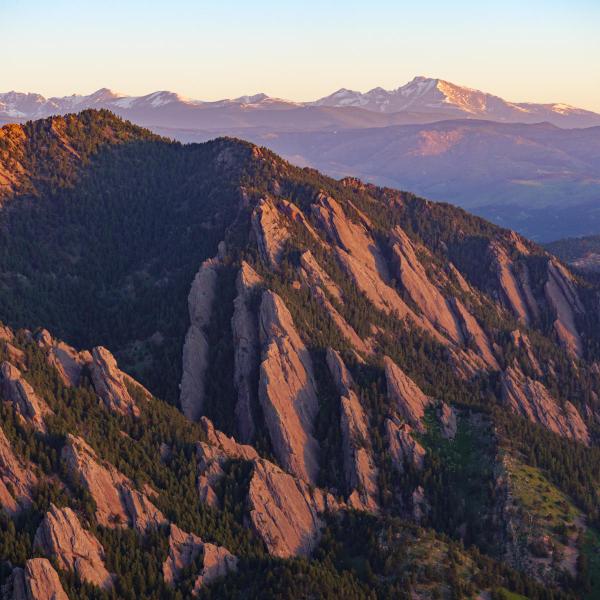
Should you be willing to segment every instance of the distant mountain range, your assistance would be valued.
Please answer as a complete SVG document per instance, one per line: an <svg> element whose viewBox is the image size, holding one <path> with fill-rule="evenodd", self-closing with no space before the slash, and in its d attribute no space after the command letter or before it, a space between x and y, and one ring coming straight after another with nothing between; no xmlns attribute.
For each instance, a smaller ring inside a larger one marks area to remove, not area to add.
<svg viewBox="0 0 600 600"><path fill-rule="evenodd" d="M203 142L219 136L238 137L269 147L297 165L317 168L334 177L355 176L377 184L396 187L456 204L539 241L594 234L600 231L600 114L562 104L511 103L493 95L437 79L419 77L390 92L379 87L365 93L342 89L317 101L297 103L260 94L212 102L189 99L164 90L136 98L101 89L90 95L46 98L38 94L0 93L0 123L30 120L92 108L107 108L122 117L182 142Z"/></svg>
<svg viewBox="0 0 600 600"><path fill-rule="evenodd" d="M518 122L531 123L547 121L561 127L585 127L600 125L600 114L559 103L543 104L509 102L491 94L461 86L439 79L415 77L412 81L394 90L385 90L379 87L365 93L342 89L316 101L301 103L275 98L262 94L210 102L186 98L170 91L159 91L143 96L128 96L103 88L91 94L46 98L40 94L11 92L0 94L0 118L6 120L36 119L55 114L64 114L90 108L107 108L122 116L147 124L165 127L190 127L218 131L226 127L257 127L279 125L286 130L331 127L383 126L410 122L419 123L458 118L486 119L502 122ZM272 113L286 111L277 118Z"/></svg>

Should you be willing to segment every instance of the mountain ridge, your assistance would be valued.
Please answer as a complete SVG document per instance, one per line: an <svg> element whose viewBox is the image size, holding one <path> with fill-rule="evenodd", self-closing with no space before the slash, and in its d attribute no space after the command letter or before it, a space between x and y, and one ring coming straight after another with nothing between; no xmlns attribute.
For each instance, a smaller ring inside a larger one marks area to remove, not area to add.
<svg viewBox="0 0 600 600"><path fill-rule="evenodd" d="M1 512L0 576L10 599L21 584L44 578L70 598L180 598L193 593L202 598L329 597L369 598L520 594L540 600L595 597L599 474L598 284L571 271L536 244L458 208L348 178L339 181L292 165L265 148L229 138L189 146L157 138L103 110L19 125L25 154L3 147L0 162L8 173L30 164L31 185L9 191L0 210L0 319L11 326L1 328L0 431L0 503L12 513ZM72 157L54 179L45 176Z"/></svg>

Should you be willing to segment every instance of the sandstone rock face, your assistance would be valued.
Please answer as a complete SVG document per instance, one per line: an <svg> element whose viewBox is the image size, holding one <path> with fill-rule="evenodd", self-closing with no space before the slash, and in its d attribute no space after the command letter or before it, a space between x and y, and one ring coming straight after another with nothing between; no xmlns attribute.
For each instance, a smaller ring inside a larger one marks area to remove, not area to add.
<svg viewBox="0 0 600 600"><path fill-rule="evenodd" d="M396 226L392 240L392 248L396 262L399 279L411 298L429 321L451 339L455 344L462 344L464 340L460 324L449 302L439 290L430 281L423 266L417 257L414 245L408 237L400 228Z"/></svg>
<svg viewBox="0 0 600 600"><path fill-rule="evenodd" d="M424 426L422 420L425 415L425 409L432 403L432 399L425 395L420 389L387 355L384 359L385 374L387 385L388 397L393 405L402 417L413 427L418 431L424 431Z"/></svg>
<svg viewBox="0 0 600 600"><path fill-rule="evenodd" d="M111 411L116 413L125 415L138 416L141 411L130 394L125 383L127 378L124 373L118 369L116 361L114 357L106 348L100 346L93 348L91 355L92 359L89 367L92 383L96 392L106 407Z"/></svg>
<svg viewBox="0 0 600 600"><path fill-rule="evenodd" d="M386 419L385 425L389 451L392 463L398 472L402 474L405 468L405 463L411 464L417 469L422 469L426 452L422 446L413 436L413 428L407 423L401 423L396 417Z"/></svg>
<svg viewBox="0 0 600 600"><path fill-rule="evenodd" d="M344 461L344 472L348 488L354 492L354 497L358 502L351 502L355 508L363 508L373 511L377 509L378 491L377 479L378 473L369 444L369 425L367 416L356 393L353 389L354 384L351 376L338 352L330 348L327 351L327 363L333 379L340 395L341 413L341 426Z"/></svg>
<svg viewBox="0 0 600 600"><path fill-rule="evenodd" d="M276 267L286 242L289 237L289 233L284 220L273 200L269 198L263 198L258 204L252 214L252 227L256 238L260 256L264 264L272 267Z"/></svg>
<svg viewBox="0 0 600 600"><path fill-rule="evenodd" d="M203 413L205 386L205 373L208 366L209 354L208 343L205 330L210 321L217 283L217 269L221 261L217 257L203 262L193 281L188 298L188 305L190 320L190 326L186 335L183 350L180 401L181 410L190 420L197 421Z"/></svg>
<svg viewBox="0 0 600 600"><path fill-rule="evenodd" d="M571 438L589 445L590 439L588 428L574 405L567 401L562 409L556 399L552 397L546 387L540 382L527 377L517 367L509 367L502 377L503 395L505 401L515 413L523 415L533 422L538 423L561 436Z"/></svg>
<svg viewBox="0 0 600 600"><path fill-rule="evenodd" d="M99 459L93 449L84 441L80 438L69 435L61 453L61 458L69 472L76 474L82 483L86 487L96 504L96 517L99 524L107 527L124 526L131 526L142 533L149 527L156 527L166 520L160 511L150 502L145 494L136 490L132 482L112 465Z"/></svg>
<svg viewBox="0 0 600 600"><path fill-rule="evenodd" d="M342 293L338 286L319 264L311 252L307 250L300 257L300 262L301 266L304 271L306 280L312 284L316 285L325 290L336 300L341 303L343 302Z"/></svg>
<svg viewBox="0 0 600 600"><path fill-rule="evenodd" d="M169 553L162 567L164 580L171 585L176 583L182 570L190 567L199 556L203 554L203 566L195 581L193 592L195 596L202 586L208 584L217 578L222 577L233 571L237 570L238 559L224 547L204 542L196 535L184 532L172 524L169 539Z"/></svg>
<svg viewBox="0 0 600 600"><path fill-rule="evenodd" d="M511 332L511 339L514 346L524 351L532 369L537 376L542 376L543 372L540 364L534 352L529 336L523 333L519 330L515 330Z"/></svg>
<svg viewBox="0 0 600 600"><path fill-rule="evenodd" d="M201 501L215 508L219 506L218 498L215 489L216 485L224 474L222 466L228 459L236 459L253 460L259 457L253 446L239 444L232 438L217 430L209 419L202 417L200 423L207 437L208 442L198 442L196 449L198 464L198 489Z"/></svg>
<svg viewBox="0 0 600 600"><path fill-rule="evenodd" d="M34 545L47 555L53 557L61 569L74 571L80 579L104 589L112 588L112 578L105 566L104 549L98 540L90 533L82 527L76 514L69 508L60 509L52 505L35 534Z"/></svg>
<svg viewBox="0 0 600 600"><path fill-rule="evenodd" d="M454 409L444 402L441 402L438 410L438 414L440 422L442 435L447 439L454 439L457 432L457 416Z"/></svg>
<svg viewBox="0 0 600 600"><path fill-rule="evenodd" d="M285 469L312 484L316 483L318 472L318 445L313 435L313 425L318 409L318 401L311 357L295 328L291 315L278 295L270 291L265 291L262 298L260 313L260 337L263 349L260 369L259 398L275 454Z"/></svg>
<svg viewBox="0 0 600 600"><path fill-rule="evenodd" d="M248 305L253 291L262 283L262 279L246 262L242 262L236 281L237 296L234 301L234 311L232 319L232 329L234 348L234 381L238 394L235 410L237 429L240 440L250 442L254 439L255 427L252 407L255 399L255 384L260 362L260 345L258 331L258 318Z"/></svg>
<svg viewBox="0 0 600 600"><path fill-rule="evenodd" d="M523 323L528 324L534 319L539 316L539 308L536 303L529 283L528 273L524 269L520 277L515 273L512 261L508 255L506 249L499 243L493 241L490 245L490 250L496 269L499 285L502 292L501 299L506 305Z"/></svg>
<svg viewBox="0 0 600 600"><path fill-rule="evenodd" d="M260 459L254 462L254 469L249 487L248 498L248 505L250 509L250 517L253 528L265 543L271 555L282 558L294 556L308 556L318 543L322 521L318 513L337 510L339 506L332 496L316 488L312 488L304 482L286 473L268 461Z"/></svg>
<svg viewBox="0 0 600 600"><path fill-rule="evenodd" d="M31 386L23 377L19 369L4 360L0 366L0 392L3 399L12 403L15 410L24 421L30 424L39 431L45 432L46 428L44 421L44 417L52 412L45 402L37 395Z"/></svg>
<svg viewBox="0 0 600 600"><path fill-rule="evenodd" d="M48 330L42 328L34 337L39 347L43 349L46 353L50 364L56 368L64 384L68 386L75 386L79 385L82 370L85 364L91 362L92 358L89 352L77 352L74 348L59 340L54 339Z"/></svg>
<svg viewBox="0 0 600 600"><path fill-rule="evenodd" d="M561 342L572 355L581 357L583 352L582 341L575 322L575 315L584 311L571 276L561 264L550 260L548 264L548 279L544 288L546 297L549 303L555 310L557 317L554 323L554 328Z"/></svg>
<svg viewBox="0 0 600 600"><path fill-rule="evenodd" d="M0 427L0 507L10 515L16 515L21 509L30 505L32 498L32 493L33 489L37 483L37 478L34 473L32 467L16 457L8 440L2 429Z"/></svg>
<svg viewBox="0 0 600 600"><path fill-rule="evenodd" d="M8 584L3 591L3 597L7 600L69 600L63 588L58 575L56 571L48 560L44 558L35 558L27 561L24 569L19 568L15 568L12 573Z"/></svg>

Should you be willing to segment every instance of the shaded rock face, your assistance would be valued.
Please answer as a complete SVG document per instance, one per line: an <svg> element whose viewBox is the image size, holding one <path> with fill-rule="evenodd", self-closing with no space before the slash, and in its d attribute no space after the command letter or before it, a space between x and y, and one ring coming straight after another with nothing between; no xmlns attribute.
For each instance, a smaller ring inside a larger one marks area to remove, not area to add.
<svg viewBox="0 0 600 600"><path fill-rule="evenodd" d="M248 305L254 290L262 284L262 279L246 262L242 262L236 281L237 296L234 301L234 311L231 323L234 347L234 381L238 395L235 411L238 435L241 441L250 442L254 439L255 431L255 425L252 407L256 394L255 386L260 360L260 346L258 330L258 318Z"/></svg>
<svg viewBox="0 0 600 600"><path fill-rule="evenodd" d="M208 442L198 442L196 446L196 454L198 461L198 478L197 485L201 501L216 509L219 505L216 489L216 485L224 474L222 466L229 459L253 460L258 458L258 454L252 446L239 444L231 437L215 429L211 421L205 417L201 417L200 423L206 435Z"/></svg>
<svg viewBox="0 0 600 600"><path fill-rule="evenodd" d="M454 439L457 432L457 416L454 409L444 402L441 402L438 411L438 415L441 427L441 434L447 439Z"/></svg>
<svg viewBox="0 0 600 600"><path fill-rule="evenodd" d="M554 324L554 328L560 341L573 356L581 357L583 353L583 347L581 337L577 329L575 318L576 313L583 313L584 309L578 296L572 277L560 263L551 260L548 264L548 278L544 288L546 299L557 315Z"/></svg>
<svg viewBox="0 0 600 600"><path fill-rule="evenodd" d="M509 367L502 376L502 383L504 400L515 413L523 415L533 422L540 424L561 436L574 439L587 445L590 441L589 433L585 423L574 405L567 401L562 408L557 401L542 383L525 376L521 370L515 367Z"/></svg>
<svg viewBox="0 0 600 600"><path fill-rule="evenodd" d="M254 210L252 216L252 228L257 241L260 257L264 264L273 267L277 266L284 247L285 243L289 237L289 233L282 217L274 201L271 199L264 198L258 204Z"/></svg>
<svg viewBox="0 0 600 600"><path fill-rule="evenodd" d="M386 434L390 456L395 469L401 474L405 471L405 463L411 464L418 470L422 469L426 452L422 445L419 443L413 435L413 428L407 423L401 423L396 417L386 419L385 424Z"/></svg>
<svg viewBox="0 0 600 600"><path fill-rule="evenodd" d="M180 394L180 406L183 413L191 420L197 421L203 413L205 388L205 373L208 366L209 354L208 342L205 329L210 321L217 283L217 270L220 263L220 258L216 257L203 262L193 281L188 298L188 306L190 321L190 326L186 335L183 349L181 389Z"/></svg>
<svg viewBox="0 0 600 600"><path fill-rule="evenodd" d="M517 272L513 263L503 245L495 241L490 244L490 251L497 274L497 278L501 294L501 300L522 323L529 324L539 317L539 308L535 299L530 285L528 272L525 266L521 265L521 271ZM521 248L524 254L528 253L525 248Z"/></svg>
<svg viewBox="0 0 600 600"><path fill-rule="evenodd" d="M529 336L517 329L511 332L511 341L515 347L524 351L527 357L530 366L534 373L539 376L542 376L543 372L540 364L534 352Z"/></svg>
<svg viewBox="0 0 600 600"><path fill-rule="evenodd" d="M342 440L344 461L344 473L348 489L351 491L349 502L354 508L375 511L378 505L378 487L377 483L378 473L370 446L369 424L367 416L356 393L353 389L354 383L351 376L338 352L328 347L326 360L333 379L340 395L340 407Z"/></svg>
<svg viewBox="0 0 600 600"><path fill-rule="evenodd" d="M248 493L248 504L252 527L265 543L270 554L282 558L294 556L308 556L318 543L323 522L318 515L328 510L333 511L339 509L339 505L331 495L311 486L287 473L267 461L260 459L255 462Z"/></svg>
<svg viewBox="0 0 600 600"><path fill-rule="evenodd" d="M89 532L82 527L74 511L69 508L59 509L53 504L35 533L34 546L56 561L60 569L70 570L76 573L80 579L104 589L112 588L112 578L105 566L104 549L98 540Z"/></svg>
<svg viewBox="0 0 600 600"><path fill-rule="evenodd" d="M58 574L51 564L50 561L44 558L35 558L27 561L24 569L19 568L15 568L11 574L9 583L4 587L2 597L6 600L69 600L61 584Z"/></svg>
<svg viewBox="0 0 600 600"><path fill-rule="evenodd" d="M214 580L237 570L238 559L224 547L204 542L196 535L184 532L172 524L170 530L168 555L162 566L164 581L172 585L177 582L182 570L191 567L199 556L202 555L203 565L194 583L193 594L197 594L203 585L207 585Z"/></svg>
<svg viewBox="0 0 600 600"><path fill-rule="evenodd" d="M385 376L386 378L388 396L391 402L400 415L413 427L418 431L424 431L424 426L422 420L425 415L425 409L432 403L432 399L425 395L420 389L387 355L384 359Z"/></svg>
<svg viewBox="0 0 600 600"><path fill-rule="evenodd" d="M45 432L46 428L44 421L44 417L52 412L47 405L35 392L31 386L22 376L21 371L9 363L5 361L0 366L0 392L3 399L11 403L18 415L26 422L30 424L39 431Z"/></svg>
<svg viewBox="0 0 600 600"><path fill-rule="evenodd" d="M307 280L323 289L336 300L341 303L343 302L342 292L338 286L319 264L311 252L307 250L300 257L300 262L301 266L304 271Z"/></svg>
<svg viewBox="0 0 600 600"><path fill-rule="evenodd" d="M124 415L139 416L140 410L129 392L125 383L128 378L131 381L123 372L118 369L116 360L112 354L104 347L95 347L91 353L92 359L89 368L92 383L97 394L108 409L113 412Z"/></svg>
<svg viewBox="0 0 600 600"><path fill-rule="evenodd" d="M61 458L68 471L76 475L89 492L96 504L96 517L99 524L107 527L130 526L141 532L145 532L148 527L155 527L167 521L163 515L150 501L145 494L136 490L132 482L112 465L99 459L93 449L80 438L69 435L61 453Z"/></svg>
<svg viewBox="0 0 600 600"><path fill-rule="evenodd" d="M16 515L21 509L30 505L32 498L33 489L37 483L37 479L31 466L26 464L21 460L17 458L13 451L9 441L0 427L0 507L11 516Z"/></svg>
<svg viewBox="0 0 600 600"><path fill-rule="evenodd" d="M295 328L291 315L278 295L270 291L265 291L262 298L260 313L260 337L263 350L259 384L259 398L275 454L285 469L306 481L315 484L318 476L318 444L313 435L313 425L318 409L318 401L311 357Z"/></svg>
<svg viewBox="0 0 600 600"><path fill-rule="evenodd" d="M84 366L92 361L92 356L88 351L78 352L74 348L63 342L52 337L48 330L43 329L36 333L34 337L39 347L45 351L47 355L49 363L56 368L64 384L68 386L79 386L81 375Z"/></svg>

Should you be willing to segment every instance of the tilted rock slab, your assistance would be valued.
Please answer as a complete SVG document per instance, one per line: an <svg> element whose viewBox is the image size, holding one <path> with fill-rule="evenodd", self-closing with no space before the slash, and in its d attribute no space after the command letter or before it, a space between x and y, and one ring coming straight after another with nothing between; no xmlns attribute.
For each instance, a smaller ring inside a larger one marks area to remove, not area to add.
<svg viewBox="0 0 600 600"><path fill-rule="evenodd" d="M68 386L74 387L79 385L83 368L92 361L92 357L90 353L86 351L79 352L64 342L53 337L48 330L42 329L33 336L39 347L43 349L48 357L48 361L58 372L64 384Z"/></svg>
<svg viewBox="0 0 600 600"><path fill-rule="evenodd" d="M225 548L217 545L203 542L201 538L191 533L184 532L172 523L170 529L168 555L162 567L164 581L168 584L173 585L177 582L182 570L190 567L201 553L203 557L203 566L195 581L193 592L195 596L203 585L207 585L215 579L222 577L233 571L237 570L238 559Z"/></svg>
<svg viewBox="0 0 600 600"><path fill-rule="evenodd" d="M509 367L502 376L502 383L504 400L516 414L521 414L534 423L540 424L559 435L573 439L589 445L590 441L589 433L586 425L575 406L567 400L562 408L557 401L543 384L524 375L522 371L516 367Z"/></svg>
<svg viewBox="0 0 600 600"><path fill-rule="evenodd" d="M313 435L315 418L319 409L311 357L295 328L291 315L280 297L272 291L265 291L262 298L260 313L260 337L263 349L259 385L259 398L275 454L285 469L307 482L315 484L318 476L318 444Z"/></svg>
<svg viewBox="0 0 600 600"><path fill-rule="evenodd" d="M583 353L583 344L575 322L575 314L585 312L578 295L572 277L564 267L557 262L551 260L548 264L548 279L544 287L546 298L556 313L557 317L554 323L554 328L561 342L571 354L577 357L581 357Z"/></svg>
<svg viewBox="0 0 600 600"><path fill-rule="evenodd" d="M252 406L256 396L256 382L260 361L260 346L258 328L258 318L248 305L253 293L262 283L262 279L246 262L242 262L236 281L237 296L234 301L234 311L231 322L234 348L234 382L238 395L235 411L237 429L240 440L244 442L251 442L255 435L255 426Z"/></svg>
<svg viewBox="0 0 600 600"><path fill-rule="evenodd" d="M180 394L180 407L185 416L193 421L197 421L203 413L205 392L205 375L209 360L209 352L207 336L205 330L210 321L217 285L217 269L220 263L220 258L216 257L203 262L193 281L188 298L188 306L190 321L190 326L186 335L183 349L181 389Z"/></svg>
<svg viewBox="0 0 600 600"><path fill-rule="evenodd" d="M69 600L62 586L57 572L47 558L35 558L27 560L24 568L14 568L8 583L4 588L2 596L4 600Z"/></svg>
<svg viewBox="0 0 600 600"><path fill-rule="evenodd" d="M296 478L267 461L261 459L254 461L254 468L248 491L248 503L252 527L265 543L270 554L281 558L310 555L318 543L323 522L319 515L327 511L336 511L341 507L331 495Z"/></svg>
<svg viewBox="0 0 600 600"><path fill-rule="evenodd" d="M16 456L13 451L9 441L0 426L0 507L10 515L15 515L22 509L30 505L32 500L33 489L37 484L37 478L34 473L32 466L27 464Z"/></svg>
<svg viewBox="0 0 600 600"><path fill-rule="evenodd" d="M326 361L340 397L340 406L341 410L340 423L342 438L345 477L348 488L353 491L350 495L349 502L354 508L375 511L378 507L378 472L369 443L369 425L368 418L356 393L353 388L354 384L352 377L338 352L328 347Z"/></svg>
<svg viewBox="0 0 600 600"><path fill-rule="evenodd" d="M422 469L426 452L422 445L417 441L413 434L413 428L407 423L401 423L397 418L393 417L385 420L385 427L389 453L394 467L401 475L405 469L405 463L411 464L418 470Z"/></svg>
<svg viewBox="0 0 600 600"><path fill-rule="evenodd" d="M108 462L100 460L93 449L81 438L69 435L61 453L61 458L69 471L77 476L89 492L96 504L96 517L99 524L107 527L130 526L141 532L145 532L148 527L156 527L166 521L165 517L150 501L145 494L135 489L134 483Z"/></svg>
<svg viewBox="0 0 600 600"><path fill-rule="evenodd" d="M92 383L97 394L109 410L118 414L134 416L139 416L140 410L126 386L126 380L133 384L132 379L119 370L115 358L106 348L100 346L93 348L91 353L92 359L89 367Z"/></svg>
<svg viewBox="0 0 600 600"><path fill-rule="evenodd" d="M25 379L18 368L6 361L0 365L0 390L1 398L11 403L17 413L23 420L31 425L39 431L46 432L46 427L43 418L52 413L49 406L37 395L31 386Z"/></svg>
<svg viewBox="0 0 600 600"><path fill-rule="evenodd" d="M76 573L80 579L104 589L112 588L112 578L105 566L105 556L104 549L98 540L88 531L83 528L75 512L68 507L60 509L53 504L35 533L34 547L38 548L47 555L55 559L60 569L70 570Z"/></svg>
<svg viewBox="0 0 600 600"><path fill-rule="evenodd" d="M424 425L422 421L427 407L432 404L433 400L424 394L414 381L407 376L389 357L385 356L384 361L385 374L387 385L387 391L390 401L402 417L413 427L418 431L424 431Z"/></svg>

